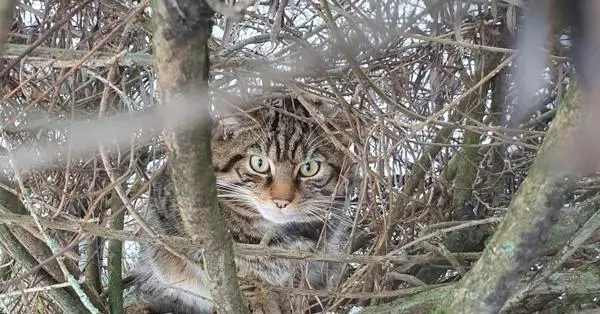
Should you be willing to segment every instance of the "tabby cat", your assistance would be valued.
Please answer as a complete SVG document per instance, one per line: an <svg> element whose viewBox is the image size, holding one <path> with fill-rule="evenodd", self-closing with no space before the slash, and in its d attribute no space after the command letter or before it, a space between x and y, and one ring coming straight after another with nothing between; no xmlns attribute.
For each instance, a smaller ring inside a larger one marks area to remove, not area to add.
<svg viewBox="0 0 600 314"><path fill-rule="evenodd" d="M344 154L334 147L322 130L313 121L299 100L292 98L268 99L268 105L232 122L228 120L213 132L213 164L217 180L218 195L221 211L234 240L239 243L260 244L287 249L306 251L340 251L348 228L340 213L346 189L340 178L344 173ZM160 247L143 247L144 255L136 270L139 299L154 313L212 313L213 306L204 271L199 266L182 260ZM236 256L238 275L259 278L269 285L283 287L304 280L311 289L327 289L339 266L318 262L310 263L272 257ZM183 226L176 207L171 181L165 173L151 187L148 206L144 214L146 221L160 234L184 236ZM183 252L193 260L200 260L199 252Z"/></svg>

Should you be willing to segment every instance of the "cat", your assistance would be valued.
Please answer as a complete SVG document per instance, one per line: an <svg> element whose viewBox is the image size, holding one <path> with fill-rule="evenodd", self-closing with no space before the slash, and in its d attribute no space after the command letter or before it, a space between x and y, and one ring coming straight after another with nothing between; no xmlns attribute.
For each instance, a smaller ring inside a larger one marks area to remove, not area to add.
<svg viewBox="0 0 600 314"><path fill-rule="evenodd" d="M240 118L226 120L214 131L212 144L214 169L217 180L217 191L221 212L235 242L264 245L291 250L329 252L340 252L348 232L348 223L343 217L342 209L348 180L339 180L348 170L344 152L337 149L296 98L267 99L267 105ZM206 282L206 275L201 267L188 261L184 261L160 247L144 246L141 261L135 270L139 301L145 303L152 313L213 313L213 304ZM283 287L302 279L307 280L309 288L318 289L331 288L332 280L339 272L340 264L319 262L303 262L287 259L259 256L236 256L238 276L258 278L270 286ZM159 234L185 236L170 178L166 171L151 185L148 204L143 216L151 227ZM193 250L183 252L193 261L201 261L200 253Z"/></svg>

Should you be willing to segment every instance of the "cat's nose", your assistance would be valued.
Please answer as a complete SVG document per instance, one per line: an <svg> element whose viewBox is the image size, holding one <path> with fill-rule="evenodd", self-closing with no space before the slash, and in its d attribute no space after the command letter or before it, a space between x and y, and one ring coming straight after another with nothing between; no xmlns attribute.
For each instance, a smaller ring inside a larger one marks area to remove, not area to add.
<svg viewBox="0 0 600 314"><path fill-rule="evenodd" d="M282 209L289 205L290 201L286 200L277 199L273 199L273 201L278 208Z"/></svg>
<svg viewBox="0 0 600 314"><path fill-rule="evenodd" d="M295 196L295 190L293 180L291 176L286 176L281 174L281 173L275 177L271 186L270 187L270 197L272 201L278 208L282 209L286 207L294 200Z"/></svg>

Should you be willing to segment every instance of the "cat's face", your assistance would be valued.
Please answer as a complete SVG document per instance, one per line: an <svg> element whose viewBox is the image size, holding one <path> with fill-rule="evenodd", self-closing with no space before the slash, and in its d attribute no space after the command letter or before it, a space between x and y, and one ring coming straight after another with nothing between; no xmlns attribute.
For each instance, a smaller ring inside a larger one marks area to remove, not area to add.
<svg viewBox="0 0 600 314"><path fill-rule="evenodd" d="M306 114L300 104L288 101L281 112L270 110L262 110L237 126L237 134L225 139L217 136L213 143L213 158L218 184L218 192L220 200L226 203L229 209L248 216L259 214L268 221L279 224L291 222L307 222L324 219L332 206L341 207L343 199L344 184L338 182L342 168L343 153L336 149L318 127L291 117L289 113L302 116Z"/></svg>

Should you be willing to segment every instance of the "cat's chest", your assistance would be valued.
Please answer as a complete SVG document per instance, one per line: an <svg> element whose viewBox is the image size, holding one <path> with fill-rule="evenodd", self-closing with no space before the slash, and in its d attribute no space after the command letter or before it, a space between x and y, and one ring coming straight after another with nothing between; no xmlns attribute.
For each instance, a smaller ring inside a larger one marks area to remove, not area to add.
<svg viewBox="0 0 600 314"><path fill-rule="evenodd" d="M268 243L268 238L281 232L279 226L270 224L260 217L250 217L232 214L226 217L226 223L232 235L234 242L249 244L255 244Z"/></svg>
<svg viewBox="0 0 600 314"><path fill-rule="evenodd" d="M283 225L273 223L259 218L257 219L233 219L229 221L231 233L235 242L247 244L259 244L267 246L277 247L290 249L299 247L307 248L318 241L323 225L311 224L292 223Z"/></svg>
<svg viewBox="0 0 600 314"><path fill-rule="evenodd" d="M294 260L269 256L261 256L243 255L241 256L236 256L236 264L241 275L253 274L261 278L270 284L278 286L282 286L289 282L294 276L298 262ZM291 232L286 226L266 224L261 230L261 237L251 237L256 244L261 244L271 248L275 248L302 252L313 251L317 243L314 239L305 237L300 235L296 232Z"/></svg>

